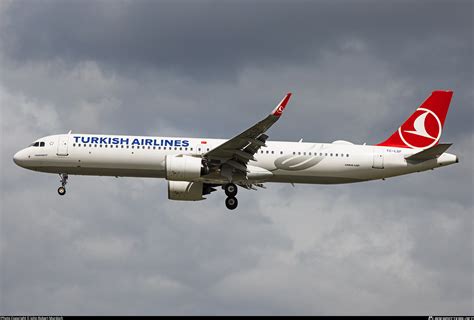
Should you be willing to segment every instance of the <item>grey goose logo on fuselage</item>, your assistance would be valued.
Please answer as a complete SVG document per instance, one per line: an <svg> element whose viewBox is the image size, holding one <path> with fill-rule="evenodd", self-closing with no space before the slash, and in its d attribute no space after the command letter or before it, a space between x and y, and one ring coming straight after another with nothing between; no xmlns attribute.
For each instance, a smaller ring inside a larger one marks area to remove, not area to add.
<svg viewBox="0 0 474 320"><path fill-rule="evenodd" d="M288 155L277 158L274 162L274 164L277 169L292 171L298 171L307 169L312 167L318 164L318 163L324 159L321 157L317 157L301 155Z"/></svg>

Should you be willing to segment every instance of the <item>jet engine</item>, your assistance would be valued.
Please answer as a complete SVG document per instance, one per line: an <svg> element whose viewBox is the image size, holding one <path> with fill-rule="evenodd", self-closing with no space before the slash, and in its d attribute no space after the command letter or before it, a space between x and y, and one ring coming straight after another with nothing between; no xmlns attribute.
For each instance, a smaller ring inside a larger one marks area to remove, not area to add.
<svg viewBox="0 0 474 320"><path fill-rule="evenodd" d="M170 200L193 201L197 201L206 199L202 196L217 190L210 185L201 182L179 181L168 181L168 197Z"/></svg>
<svg viewBox="0 0 474 320"><path fill-rule="evenodd" d="M204 160L200 158L188 156L167 156L165 162L166 179L174 181L191 181L196 180L202 176L209 173L209 168Z"/></svg>

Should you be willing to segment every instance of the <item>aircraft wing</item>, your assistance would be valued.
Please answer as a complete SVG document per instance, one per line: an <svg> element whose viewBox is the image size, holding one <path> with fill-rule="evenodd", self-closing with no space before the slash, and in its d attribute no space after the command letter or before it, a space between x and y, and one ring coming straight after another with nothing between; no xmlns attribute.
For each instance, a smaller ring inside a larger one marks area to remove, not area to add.
<svg viewBox="0 0 474 320"><path fill-rule="evenodd" d="M267 117L241 133L213 149L203 155L209 162L211 166L226 164L232 168L246 174L248 161L254 160L254 155L260 148L265 146L265 143L268 137L265 133L280 117L286 106L292 94L288 93Z"/></svg>

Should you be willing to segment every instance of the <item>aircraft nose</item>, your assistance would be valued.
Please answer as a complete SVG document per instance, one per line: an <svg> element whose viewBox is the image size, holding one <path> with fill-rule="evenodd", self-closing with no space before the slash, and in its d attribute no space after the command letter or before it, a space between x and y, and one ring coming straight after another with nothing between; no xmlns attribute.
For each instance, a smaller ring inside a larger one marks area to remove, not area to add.
<svg viewBox="0 0 474 320"><path fill-rule="evenodd" d="M22 165L25 160L25 158L23 150L19 150L13 157L13 162L19 166L23 166Z"/></svg>
<svg viewBox="0 0 474 320"><path fill-rule="evenodd" d="M18 165L20 156L19 157L19 152L17 152L13 157L13 159L14 163Z"/></svg>

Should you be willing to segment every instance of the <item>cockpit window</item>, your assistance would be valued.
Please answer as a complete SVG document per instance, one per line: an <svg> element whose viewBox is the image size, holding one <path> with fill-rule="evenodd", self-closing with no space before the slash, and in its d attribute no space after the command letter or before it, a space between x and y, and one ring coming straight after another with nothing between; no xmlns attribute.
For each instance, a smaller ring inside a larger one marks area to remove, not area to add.
<svg viewBox="0 0 474 320"><path fill-rule="evenodd" d="M33 142L35 143L31 144L31 146L36 147L43 147L45 146L45 142L41 142L37 141L38 142Z"/></svg>

